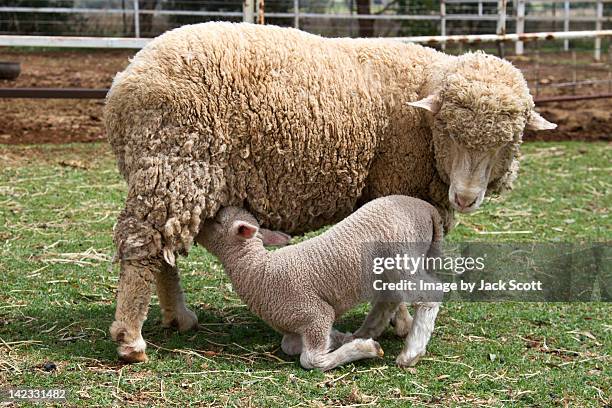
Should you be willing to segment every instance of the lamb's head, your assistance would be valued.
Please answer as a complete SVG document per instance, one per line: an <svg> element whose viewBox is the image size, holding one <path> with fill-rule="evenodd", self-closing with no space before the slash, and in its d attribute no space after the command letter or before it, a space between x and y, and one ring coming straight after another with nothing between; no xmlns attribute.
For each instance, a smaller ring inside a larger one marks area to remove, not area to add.
<svg viewBox="0 0 612 408"><path fill-rule="evenodd" d="M524 129L543 130L557 127L543 118L534 110L534 103L522 73L508 62L481 52L469 53L455 59L443 75L435 81L436 86L426 98L408 104L429 111L432 116L433 140L437 171L444 182L449 185L448 198L451 206L461 212L472 212L480 206L487 192L497 193L510 188L519 168L517 158Z"/></svg>
<svg viewBox="0 0 612 408"><path fill-rule="evenodd" d="M245 243L256 239L258 244L277 246L286 245L291 240L290 236L278 231L272 231L261 227L255 217L249 212L243 208L230 206L221 208L217 213L214 218L208 219L204 222L196 239L198 243L204 246L214 254L218 256L229 248L235 249L245 245Z"/></svg>
<svg viewBox="0 0 612 408"><path fill-rule="evenodd" d="M224 207L219 210L214 218L205 221L197 237L197 242L204 246L217 256L226 251L244 246L247 241L254 239L261 241L262 237L259 233L259 225L254 216L244 209L237 207Z"/></svg>

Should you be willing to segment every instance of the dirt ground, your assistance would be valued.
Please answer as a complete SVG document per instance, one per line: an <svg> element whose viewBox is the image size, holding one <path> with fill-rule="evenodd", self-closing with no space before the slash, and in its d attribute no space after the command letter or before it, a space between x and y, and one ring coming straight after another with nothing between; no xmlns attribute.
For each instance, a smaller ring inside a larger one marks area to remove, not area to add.
<svg viewBox="0 0 612 408"><path fill-rule="evenodd" d="M102 122L103 100L21 99L0 99L0 143L13 144L82 142L103 140L105 136ZM109 88L115 74L125 68L135 51L119 50L54 50L18 51L11 49L0 49L0 61L19 61L22 65L22 73L16 81L0 80L0 87L52 87ZM612 133L612 98L574 102L556 103L543 105L537 108L545 117L559 125L558 130L536 134L528 133L524 136L526 140L609 140ZM575 90L571 88L549 88L550 84L570 81L576 71L578 80L610 78L610 62L597 64L588 61L588 56L581 57L578 66L565 62L545 63L554 60L548 57L540 59L538 71L533 57L521 57L514 60L515 64L523 69L530 84L540 83L538 91L540 95L589 94L600 92L610 92L608 85L584 87Z"/></svg>

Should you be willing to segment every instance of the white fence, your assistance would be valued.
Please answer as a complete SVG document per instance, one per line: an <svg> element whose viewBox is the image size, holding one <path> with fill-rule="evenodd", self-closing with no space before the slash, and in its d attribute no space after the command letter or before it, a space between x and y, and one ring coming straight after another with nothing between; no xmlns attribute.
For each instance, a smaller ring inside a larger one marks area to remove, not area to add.
<svg viewBox="0 0 612 408"><path fill-rule="evenodd" d="M426 22L436 23L439 36L434 42L442 45L455 40L444 40L448 34L473 34L474 28L457 29L453 24L464 24L468 22L491 25L492 29L481 38L487 41L514 41L516 54L524 53L523 38L528 23L550 23L555 27L556 23L562 23L562 31L567 33L576 32L583 33L565 36L564 49L569 49L569 38L594 38L594 56L598 61L601 56L601 38L608 35L604 28L612 28L612 16L605 15L604 10L612 10L612 0L584 0L580 1L560 0L537 1L533 0L453 0L441 0L438 8L417 8L414 14L402 14L392 7L396 2L392 0L382 0L368 6L369 14L355 14L352 6L331 8L324 13L311 11L311 3L306 0L284 0L282 12L274 11L280 0L273 1L255 0L216 2L225 4L234 11L222 10L192 10L164 9L164 0L158 0L155 9L142 9L143 0L123 0L123 7L119 8L119 3L112 0L82 0L87 7L0 7L0 15L50 15L109 16L116 21L121 18L124 26L126 18L131 21L131 38L112 37L52 36L0 36L0 46L54 46L112 48L140 48L146 41L140 40L142 32L142 19L146 16L159 19L185 16L206 19L258 22L273 22L313 31L312 21L339 22L343 25L368 21L384 25ZM206 0L189 0L200 7L205 7L215 2ZM353 4L354 0L340 1L331 1L327 3L343 5ZM583 29L570 31L572 24L579 24ZM50 4L63 0L48 0L43 4ZM511 29L516 37L506 35ZM557 6L563 11L557 14ZM605 34L593 34L594 30ZM554 38L561 38L557 33Z"/></svg>

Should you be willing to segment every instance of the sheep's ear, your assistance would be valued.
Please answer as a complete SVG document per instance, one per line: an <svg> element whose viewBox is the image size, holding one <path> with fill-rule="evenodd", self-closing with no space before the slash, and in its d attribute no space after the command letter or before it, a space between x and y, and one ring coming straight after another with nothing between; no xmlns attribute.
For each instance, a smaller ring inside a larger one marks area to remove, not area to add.
<svg viewBox="0 0 612 408"><path fill-rule="evenodd" d="M232 227L232 230L235 235L241 238L246 240L252 238L256 235L258 231L257 227L245 221L235 221Z"/></svg>
<svg viewBox="0 0 612 408"><path fill-rule="evenodd" d="M425 98L417 101L411 102L407 102L407 105L414 107L425 109L435 114L440 110L441 106L441 102L440 97L436 94L431 94Z"/></svg>
<svg viewBox="0 0 612 408"><path fill-rule="evenodd" d="M549 130L556 129L557 125L548 121L536 112L532 111L530 115L526 125L526 129L533 130Z"/></svg>
<svg viewBox="0 0 612 408"><path fill-rule="evenodd" d="M263 238L263 244L270 246L282 246L287 245L290 241L292 237L279 231L272 231L264 228L260 228L260 232Z"/></svg>

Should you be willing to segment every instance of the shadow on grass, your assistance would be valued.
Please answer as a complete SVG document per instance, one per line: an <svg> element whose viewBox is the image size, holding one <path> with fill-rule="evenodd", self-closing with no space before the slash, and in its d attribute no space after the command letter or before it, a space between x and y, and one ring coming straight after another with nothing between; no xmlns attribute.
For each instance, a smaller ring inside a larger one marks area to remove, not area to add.
<svg viewBox="0 0 612 408"><path fill-rule="evenodd" d="M147 353L158 361L204 356L216 360L221 358L225 361L237 366L247 365L252 368L270 368L270 362L283 362L297 364L298 358L285 355L280 349L281 336L243 307L230 307L215 309L206 309L198 306L194 307L201 325L200 330L180 333L172 329L162 327L159 307L155 305L150 308L148 319L143 326L143 336L148 343ZM71 307L51 305L45 308L22 308L9 314L0 315L0 337L20 354L25 352L34 360L34 364L41 364L48 360L54 361L95 360L108 366L118 365L115 343L111 340L108 330L114 315L114 304L91 303L75 305ZM343 331L356 331L365 316L360 312L353 312L342 318L337 327ZM401 349L402 341L388 332L382 338L383 347L390 346L390 351L395 354Z"/></svg>

